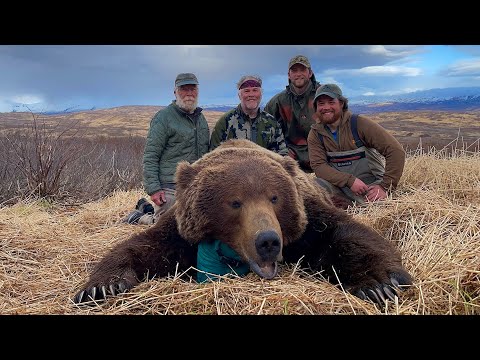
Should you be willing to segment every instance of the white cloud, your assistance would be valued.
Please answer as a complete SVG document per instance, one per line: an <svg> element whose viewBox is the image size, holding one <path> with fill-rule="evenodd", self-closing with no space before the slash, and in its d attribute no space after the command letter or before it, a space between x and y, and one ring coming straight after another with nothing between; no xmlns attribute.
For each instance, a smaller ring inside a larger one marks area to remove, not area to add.
<svg viewBox="0 0 480 360"><path fill-rule="evenodd" d="M408 56L421 52L423 48L416 46L403 46L395 45L391 46L379 45L369 45L362 50L368 54L396 58Z"/></svg>
<svg viewBox="0 0 480 360"><path fill-rule="evenodd" d="M450 66L447 70L447 76L469 76L476 75L474 76L480 75L480 58L473 58L475 59L462 60L455 63Z"/></svg>
<svg viewBox="0 0 480 360"><path fill-rule="evenodd" d="M332 75L347 75L356 76L360 75L377 76L418 76L422 74L422 70L418 68L399 66L391 66L388 65L384 66L371 66L365 67L358 69L329 69L324 72L327 76Z"/></svg>
<svg viewBox="0 0 480 360"><path fill-rule="evenodd" d="M387 91L379 92L377 95L389 96L398 95L409 93L417 91L425 90L425 88L402 88L402 89L391 91Z"/></svg>
<svg viewBox="0 0 480 360"><path fill-rule="evenodd" d="M330 76L323 76L315 74L317 75L315 75L318 82L321 78L321 81L319 81L323 84L329 84L333 83L338 85L338 86L342 87L343 84L334 77Z"/></svg>
<svg viewBox="0 0 480 360"><path fill-rule="evenodd" d="M17 95L12 97L12 102L17 103L29 105L30 104L34 104L41 103L44 101L42 97L41 96L25 94L23 95Z"/></svg>

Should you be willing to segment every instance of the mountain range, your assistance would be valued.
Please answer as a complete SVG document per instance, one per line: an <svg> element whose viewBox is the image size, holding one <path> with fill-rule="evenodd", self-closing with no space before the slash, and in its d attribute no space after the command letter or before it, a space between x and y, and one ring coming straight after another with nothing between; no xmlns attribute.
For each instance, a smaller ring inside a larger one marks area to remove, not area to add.
<svg viewBox="0 0 480 360"><path fill-rule="evenodd" d="M381 96L357 96L349 98L349 107L351 111L359 113L365 113L396 112L422 110L455 111L471 111L480 109L480 87L457 87L455 88L441 88L412 92L399 95ZM82 112L94 110L100 110L100 108L94 106L87 108L71 107L67 109L59 111L41 112L48 115ZM204 110L225 112L237 106L238 104L214 104L200 105ZM261 106L261 109L265 106L264 102ZM127 106L136 104L124 104Z"/></svg>
<svg viewBox="0 0 480 360"><path fill-rule="evenodd" d="M426 110L453 111L467 111L480 109L480 87L459 87L457 88L441 88L412 92L399 95L381 96L358 96L349 98L349 107L353 112L362 113L396 112L403 111ZM230 104L228 105L206 105L202 106L204 109L225 112L238 105L236 104ZM265 104L260 105L263 108Z"/></svg>
<svg viewBox="0 0 480 360"><path fill-rule="evenodd" d="M349 104L352 111L366 113L373 113L395 111L429 110L452 111L467 111L480 109L480 87L460 87L456 88L433 89L413 92L400 95L386 96L367 96L351 98Z"/></svg>

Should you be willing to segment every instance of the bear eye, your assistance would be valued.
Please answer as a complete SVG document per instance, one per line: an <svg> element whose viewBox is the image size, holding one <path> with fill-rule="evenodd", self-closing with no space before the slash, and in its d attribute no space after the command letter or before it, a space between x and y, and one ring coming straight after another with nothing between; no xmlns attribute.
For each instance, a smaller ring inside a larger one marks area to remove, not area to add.
<svg viewBox="0 0 480 360"><path fill-rule="evenodd" d="M278 198L275 194L271 199L271 201L274 205L275 204L278 202Z"/></svg>
<svg viewBox="0 0 480 360"><path fill-rule="evenodd" d="M237 209L241 207L241 202L239 201L233 201L231 205L233 207L231 208Z"/></svg>

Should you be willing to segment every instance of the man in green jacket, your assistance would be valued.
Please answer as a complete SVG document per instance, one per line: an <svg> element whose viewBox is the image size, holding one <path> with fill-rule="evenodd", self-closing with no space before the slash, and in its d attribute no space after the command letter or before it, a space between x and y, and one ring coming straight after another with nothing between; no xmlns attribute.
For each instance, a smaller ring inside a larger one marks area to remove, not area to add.
<svg viewBox="0 0 480 360"><path fill-rule="evenodd" d="M314 101L316 112L314 116L316 123L312 127L308 137L309 154L311 164L317 178L317 182L333 194L348 201L363 204L367 201L385 200L389 191L396 188L403 172L405 161L405 152L402 146L389 132L376 122L364 116L352 114L348 109L348 99L344 97L340 88L334 84L324 84L317 90Z"/></svg>
<svg viewBox="0 0 480 360"><path fill-rule="evenodd" d="M191 73L181 73L176 77L174 90L175 100L168 106L157 112L151 120L143 156L143 174L145 190L154 204L153 209L146 199L140 199L134 211L122 221L129 223L152 224L155 220L175 203L175 181L174 177L177 165L180 161L185 160L192 163L209 151L209 128L205 117L202 113L202 108L198 107L199 83L197 77Z"/></svg>
<svg viewBox="0 0 480 360"><path fill-rule="evenodd" d="M237 84L238 96L240 100L240 104L235 108L222 115L216 123L210 139L210 150L212 150L228 139L245 139L250 140L263 147L284 156L288 154L281 125L273 116L264 111L260 110L260 104L262 97L262 81L260 77L255 75L246 75L241 77Z"/></svg>
<svg viewBox="0 0 480 360"><path fill-rule="evenodd" d="M298 161L301 168L306 172L312 172L309 160L307 137L311 126L314 122L312 117L315 112L313 105L313 101L317 88L321 85L316 81L309 59L302 55L298 55L289 60L288 79L289 83L286 87L286 89L272 97L265 106L264 110L274 116L281 124L289 154L293 158Z"/></svg>

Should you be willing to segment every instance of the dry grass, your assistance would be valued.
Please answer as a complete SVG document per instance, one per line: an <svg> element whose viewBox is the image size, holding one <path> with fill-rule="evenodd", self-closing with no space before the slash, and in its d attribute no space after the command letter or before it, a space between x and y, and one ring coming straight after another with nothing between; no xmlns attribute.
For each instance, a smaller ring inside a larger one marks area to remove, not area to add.
<svg viewBox="0 0 480 360"><path fill-rule="evenodd" d="M436 152L408 157L404 176L394 198L363 208L349 209L355 218L370 225L400 248L406 268L415 278L414 286L407 291L395 302L388 302L384 309L361 300L324 281L319 277L312 277L295 265L283 265L277 278L273 280L263 280L251 273L243 278L225 279L221 282L202 284L181 280L178 274L167 279L154 280L140 284L129 293L111 299L103 305L78 308L71 300L77 289L86 279L94 264L115 244L147 228L117 223L144 194L140 191L118 192L107 198L75 208L62 208L38 201L22 203L0 209L0 314L449 314L480 314L480 153L459 152L449 156Z"/></svg>

